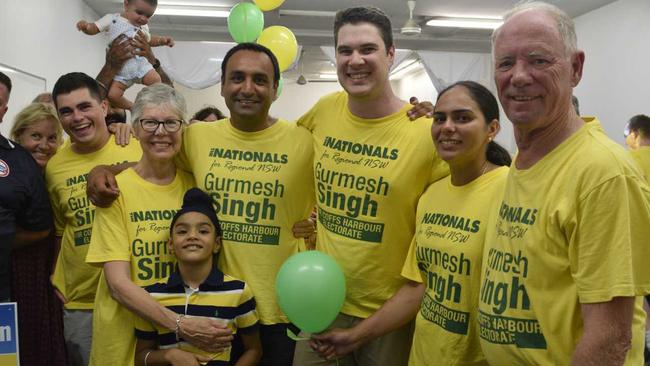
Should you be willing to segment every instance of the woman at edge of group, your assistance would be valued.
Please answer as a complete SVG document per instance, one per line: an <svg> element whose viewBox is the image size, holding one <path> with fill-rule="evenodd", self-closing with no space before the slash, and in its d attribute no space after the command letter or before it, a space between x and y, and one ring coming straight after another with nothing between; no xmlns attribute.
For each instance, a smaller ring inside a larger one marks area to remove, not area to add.
<svg viewBox="0 0 650 366"><path fill-rule="evenodd" d="M65 348L63 338L62 305L56 297L49 278L55 259L55 242L53 236L23 248L13 248L12 253L12 300L18 302L18 321L20 332L20 356L21 366L42 365L44 355L48 355L48 364L54 366L63 366L66 362ZM44 170L47 163L63 142L62 129L55 110L51 105L43 103L32 103L20 111L16 116L9 135L30 153L40 168Z"/></svg>
<svg viewBox="0 0 650 366"><path fill-rule="evenodd" d="M372 316L348 330L336 330L313 338L311 346L327 359L333 359L360 347L367 341L396 329L416 317L414 338L408 365L488 365L480 347L476 318L477 314L485 233L490 217L497 214L499 201L502 196L511 159L507 151L493 141L500 128L498 104L493 94L483 86L473 81L461 81L451 85L439 93L433 114L432 136L439 156L449 164L451 175L430 185L418 202L416 230L402 272L408 282ZM439 323L447 325L448 330L434 322L438 313L433 310L444 306L459 317ZM443 255L457 259L455 268L440 261Z"/></svg>
<svg viewBox="0 0 650 366"><path fill-rule="evenodd" d="M177 168L173 159L181 148L183 126L185 126L186 103L181 94L165 84L156 84L141 89L136 98L132 111L132 125L143 151L141 160L115 177L122 193L110 208L97 208L91 241L86 261L104 267L95 300L93 323L93 340L90 365L133 365L135 352L134 315L172 329L190 342L205 331L210 325L209 320L184 318L181 325L176 314L159 305L142 287L164 280L170 275L174 265L173 256L167 252L167 245L171 216L181 206L184 193L194 185L193 177ZM168 357L175 357L173 350Z"/></svg>

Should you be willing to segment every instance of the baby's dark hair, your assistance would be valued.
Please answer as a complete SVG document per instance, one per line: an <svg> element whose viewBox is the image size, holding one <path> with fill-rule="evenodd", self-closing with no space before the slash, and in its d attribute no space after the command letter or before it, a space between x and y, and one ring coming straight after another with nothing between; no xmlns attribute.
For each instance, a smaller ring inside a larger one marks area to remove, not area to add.
<svg viewBox="0 0 650 366"><path fill-rule="evenodd" d="M157 7L158 3L158 1L156 0L140 0L145 2L153 7ZM128 4L129 3L134 1L138 1L136 0L126 0Z"/></svg>

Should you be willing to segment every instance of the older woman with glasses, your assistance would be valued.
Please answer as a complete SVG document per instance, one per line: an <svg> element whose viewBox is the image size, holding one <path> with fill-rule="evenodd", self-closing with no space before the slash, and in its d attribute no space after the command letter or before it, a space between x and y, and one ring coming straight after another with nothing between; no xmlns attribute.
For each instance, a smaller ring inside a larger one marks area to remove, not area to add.
<svg viewBox="0 0 650 366"><path fill-rule="evenodd" d="M180 151L186 106L183 97L172 88L163 84L156 84L140 90L132 110L132 126L142 148L143 154L139 162L115 176L120 188L119 198L108 208L97 208L91 241L86 261L103 267L102 277L98 287L94 309L91 365L132 365L135 351L134 316L139 316L174 331L187 341L194 344L207 327L213 326L210 321L185 318L180 325L178 315L155 302L142 288L167 278L174 269L173 257L168 251L169 224L176 210L181 206L184 193L194 185L192 176L178 169L174 162L174 156Z"/></svg>

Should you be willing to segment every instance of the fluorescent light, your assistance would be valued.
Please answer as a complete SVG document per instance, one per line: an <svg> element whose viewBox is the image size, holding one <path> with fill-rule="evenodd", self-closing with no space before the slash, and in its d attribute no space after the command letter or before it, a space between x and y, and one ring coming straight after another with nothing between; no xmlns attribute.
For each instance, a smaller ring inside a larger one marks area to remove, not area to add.
<svg viewBox="0 0 650 366"><path fill-rule="evenodd" d="M7 68L0 66L0 71L5 72L12 73L16 73L16 71L12 69Z"/></svg>
<svg viewBox="0 0 650 366"><path fill-rule="evenodd" d="M206 9L192 8L194 9L166 6L158 6L156 10L156 15L183 16L206 17L211 17L228 18L230 11L221 9Z"/></svg>
<svg viewBox="0 0 650 366"><path fill-rule="evenodd" d="M504 22L500 19L474 18L435 18L430 20L426 24L427 26L448 27L462 28L485 29L495 29L499 27Z"/></svg>
<svg viewBox="0 0 650 366"><path fill-rule="evenodd" d="M338 77L337 74L331 73L323 73L319 74L319 76L320 79L333 80L337 80Z"/></svg>
<svg viewBox="0 0 650 366"><path fill-rule="evenodd" d="M293 16L316 17L329 17L333 18L337 13L333 11L323 11L301 10L291 10L279 9L279 16Z"/></svg>
<svg viewBox="0 0 650 366"><path fill-rule="evenodd" d="M223 58L209 58L210 61L218 62L222 62L223 60Z"/></svg>

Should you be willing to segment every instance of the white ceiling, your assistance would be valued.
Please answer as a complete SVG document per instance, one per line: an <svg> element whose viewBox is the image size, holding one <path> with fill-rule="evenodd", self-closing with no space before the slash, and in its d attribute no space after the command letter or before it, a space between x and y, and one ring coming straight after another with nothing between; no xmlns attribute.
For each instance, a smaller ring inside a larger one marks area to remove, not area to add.
<svg viewBox="0 0 650 366"><path fill-rule="evenodd" d="M385 11L393 22L395 44L399 48L424 50L482 52L490 51L489 38L491 31L432 27L424 26L425 21L436 16L489 16L498 17L515 4L518 0L418 0L414 12L414 18L422 28L422 33L416 37L399 35L399 30L409 17L406 0L286 0L277 10L265 12L265 26L274 25L284 25L294 32L299 44L304 47L302 70L309 79L324 71L334 72L334 68L318 46L334 44L332 31L333 17L280 16L278 10L300 10L333 11L355 5L374 5ZM170 36L179 41L213 41L232 42L225 18L212 18L165 16L158 15L153 17L150 23L151 33ZM576 17L615 1L616 0L548 0L572 16ZM123 0L84 0L99 15L123 11ZM227 8L234 6L239 1L229 0L159 0L159 6L163 4L202 4ZM285 74L285 78L297 77L299 69Z"/></svg>

